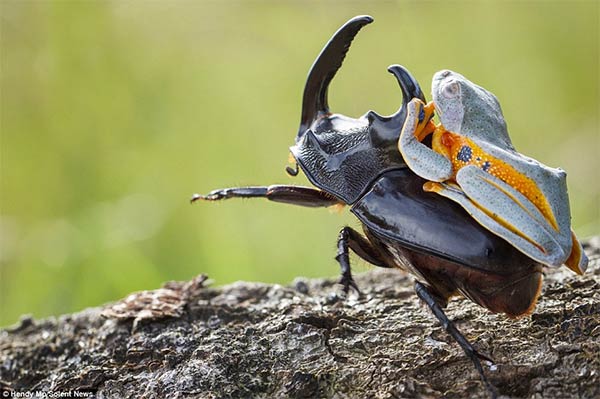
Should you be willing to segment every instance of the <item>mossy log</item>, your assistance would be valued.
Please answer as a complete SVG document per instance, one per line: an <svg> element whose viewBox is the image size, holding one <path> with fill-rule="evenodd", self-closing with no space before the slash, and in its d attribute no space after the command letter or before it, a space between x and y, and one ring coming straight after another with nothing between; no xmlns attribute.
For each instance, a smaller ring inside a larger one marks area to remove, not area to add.
<svg viewBox="0 0 600 399"><path fill-rule="evenodd" d="M172 282L157 290L134 293L122 301L70 315L40 320L24 317L18 325L0 331L0 385L3 398L31 392L52 393L56 396L92 392L98 398L129 397L178 397L221 398L225 397L444 398L489 397L471 362L414 295L412 278L396 270L374 270L355 276L364 296L342 298L335 279L298 279L290 286L243 282L215 288L208 287L203 275L189 282ZM518 398L600 398L600 236L584 243L592 262L585 276L576 276L565 268L547 270L543 291L534 314L515 321L492 313L463 298L452 300L446 312L479 351L495 359L495 365L485 363L485 373L503 396Z"/></svg>

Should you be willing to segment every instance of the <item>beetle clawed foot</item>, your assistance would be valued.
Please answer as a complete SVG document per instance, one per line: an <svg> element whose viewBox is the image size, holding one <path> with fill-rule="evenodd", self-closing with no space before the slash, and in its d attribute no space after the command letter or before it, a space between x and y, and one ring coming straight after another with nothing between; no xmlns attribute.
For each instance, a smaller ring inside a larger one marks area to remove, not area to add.
<svg viewBox="0 0 600 399"><path fill-rule="evenodd" d="M467 350L467 355L471 358L480 377L482 381L486 387L492 399L496 399L498 396L497 388L489 381L484 372L479 360L485 361L491 363L489 366L491 370L495 368L495 362L488 356L481 353L477 350L472 347L471 346L471 350Z"/></svg>
<svg viewBox="0 0 600 399"><path fill-rule="evenodd" d="M345 297L347 297L351 288L356 292L359 298L362 296L362 293L358 287L351 274L347 275L348 274L343 274L339 281L339 282L343 287L343 292Z"/></svg>
<svg viewBox="0 0 600 399"><path fill-rule="evenodd" d="M203 197L202 195L195 193L197 194L193 194L192 198L190 199L190 203L193 203L204 198Z"/></svg>
<svg viewBox="0 0 600 399"><path fill-rule="evenodd" d="M495 365L496 363L493 359L486 355L479 352L480 351L474 350L473 353L475 356L481 360L491 363L491 365Z"/></svg>
<svg viewBox="0 0 600 399"><path fill-rule="evenodd" d="M190 204L200 200L211 201L219 200L220 199L224 198L224 194L223 196L219 191L215 191L208 194L209 195L194 194L190 200Z"/></svg>

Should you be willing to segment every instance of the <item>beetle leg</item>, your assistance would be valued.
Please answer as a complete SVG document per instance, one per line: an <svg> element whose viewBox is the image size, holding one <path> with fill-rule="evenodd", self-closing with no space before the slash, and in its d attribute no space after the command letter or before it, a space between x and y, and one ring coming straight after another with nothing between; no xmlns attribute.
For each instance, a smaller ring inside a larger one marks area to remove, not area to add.
<svg viewBox="0 0 600 399"><path fill-rule="evenodd" d="M343 292L347 295L351 286L360 296L361 293L352 276L349 258L349 231L353 230L348 227L344 227L340 232L337 244L337 254L335 258L340 263L341 277L339 282L343 287Z"/></svg>
<svg viewBox="0 0 600 399"><path fill-rule="evenodd" d="M208 195L193 194L191 201L192 203L200 200L209 201L213 201L232 198L266 198L271 201L309 207L325 207L342 204L341 201L331 195L319 190L313 188L300 186L274 185L269 186L258 186L230 188L213 190Z"/></svg>
<svg viewBox="0 0 600 399"><path fill-rule="evenodd" d="M490 383L485 375L479 359L487 360L493 363L493 360L477 351L448 318L434 296L425 285L417 281L415 284L415 290L419 298L426 303L432 312L442 325L442 326L446 331L461 347L472 362L485 385L494 399L497 397L496 388Z"/></svg>
<svg viewBox="0 0 600 399"><path fill-rule="evenodd" d="M343 285L343 292L347 295L351 286L360 296L360 291L353 278L351 272L351 268L349 258L349 248L353 250L359 257L372 264L381 267L389 268L379 251L364 237L358 232L350 227L346 226L340 231L337 244L338 250L337 255L335 259L339 262L341 270L341 278L339 283Z"/></svg>

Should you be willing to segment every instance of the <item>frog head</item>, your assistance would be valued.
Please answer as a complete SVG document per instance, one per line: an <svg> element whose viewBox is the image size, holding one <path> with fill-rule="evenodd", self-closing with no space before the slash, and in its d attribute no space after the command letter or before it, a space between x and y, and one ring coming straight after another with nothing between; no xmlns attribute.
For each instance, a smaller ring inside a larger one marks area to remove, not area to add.
<svg viewBox="0 0 600 399"><path fill-rule="evenodd" d="M477 85L458 73L448 70L442 70L435 74L432 81L432 94L436 112L442 124L446 130L495 145L504 149L515 150L508 135L507 129L500 105L494 94Z"/></svg>

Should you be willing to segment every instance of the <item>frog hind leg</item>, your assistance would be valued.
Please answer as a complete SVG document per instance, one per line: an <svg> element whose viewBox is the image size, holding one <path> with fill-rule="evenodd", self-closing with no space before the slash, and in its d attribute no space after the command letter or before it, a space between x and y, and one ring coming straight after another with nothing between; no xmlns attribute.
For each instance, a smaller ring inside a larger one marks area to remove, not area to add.
<svg viewBox="0 0 600 399"><path fill-rule="evenodd" d="M577 238L574 232L571 229L572 246L572 250L568 258L565 262L565 265L576 273L582 275L586 271L588 264L589 260L583 249L581 242Z"/></svg>
<svg viewBox="0 0 600 399"><path fill-rule="evenodd" d="M400 135L398 146L400 152L407 165L414 173L423 178L431 181L440 182L447 180L452 176L453 172L451 162L445 156L434 151L420 141L427 135L425 130L429 126L432 109L427 109L422 101L416 98L407 103L407 116Z"/></svg>
<svg viewBox="0 0 600 399"><path fill-rule="evenodd" d="M479 223L487 229L506 240L523 253L533 259L549 266L559 266L565 262L572 249L561 247L555 237L552 228L540 213L533 203L508 184L473 165L469 165L460 169L456 176L457 185L445 183L439 184L426 183L425 189L447 197L457 202Z"/></svg>

